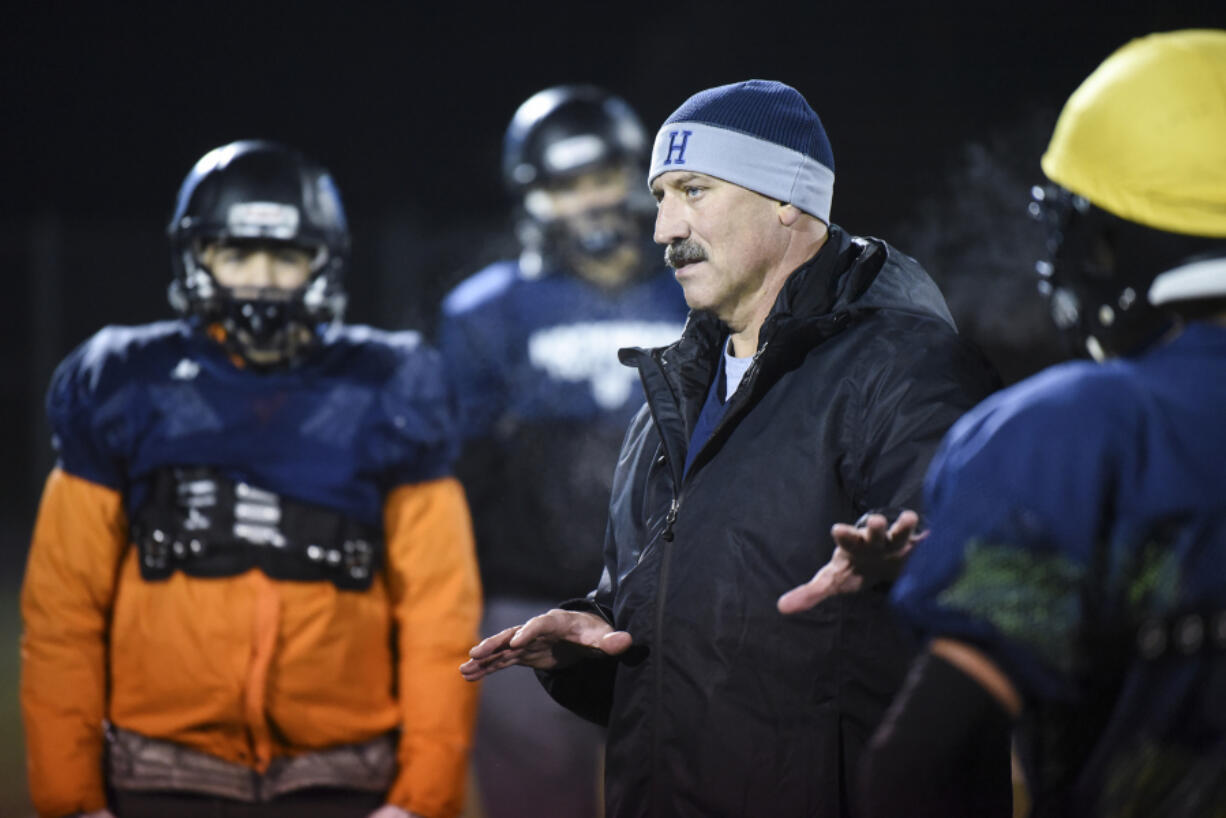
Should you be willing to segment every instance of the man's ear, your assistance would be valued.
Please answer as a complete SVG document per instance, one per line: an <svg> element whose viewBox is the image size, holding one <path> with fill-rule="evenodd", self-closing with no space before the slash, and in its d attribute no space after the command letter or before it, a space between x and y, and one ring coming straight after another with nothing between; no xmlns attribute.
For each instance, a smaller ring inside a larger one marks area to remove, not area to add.
<svg viewBox="0 0 1226 818"><path fill-rule="evenodd" d="M802 214L802 211L792 204L781 202L777 204L777 215L782 225L786 227L792 227L798 220Z"/></svg>

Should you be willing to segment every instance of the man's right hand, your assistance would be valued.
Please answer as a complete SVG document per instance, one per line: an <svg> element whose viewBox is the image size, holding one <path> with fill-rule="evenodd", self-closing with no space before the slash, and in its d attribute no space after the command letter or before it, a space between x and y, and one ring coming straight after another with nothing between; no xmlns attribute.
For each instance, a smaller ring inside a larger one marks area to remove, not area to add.
<svg viewBox="0 0 1226 818"><path fill-rule="evenodd" d="M869 514L859 525L834 524L831 533L836 547L829 562L818 571L810 581L783 594L777 601L778 610L784 614L792 614L807 610L835 595L856 592L877 582L895 580L915 546L928 532L916 533L920 523L918 513L904 509L891 525L882 514Z"/></svg>
<svg viewBox="0 0 1226 818"><path fill-rule="evenodd" d="M519 626L506 629L485 639L470 650L470 660L458 668L467 681L476 681L494 672L513 665L522 665L547 670L564 668L592 655L619 655L632 645L632 637L626 631L617 631L605 620L591 613L553 609Z"/></svg>

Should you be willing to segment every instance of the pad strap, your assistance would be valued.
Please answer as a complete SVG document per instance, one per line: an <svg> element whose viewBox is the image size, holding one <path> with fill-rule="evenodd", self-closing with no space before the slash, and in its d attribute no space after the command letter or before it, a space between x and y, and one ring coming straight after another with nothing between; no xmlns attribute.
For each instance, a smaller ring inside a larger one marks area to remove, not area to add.
<svg viewBox="0 0 1226 818"><path fill-rule="evenodd" d="M274 579L305 581L331 581L341 590L367 590L383 563L383 533L329 508L296 501L240 481L232 480L207 467L166 467L155 473L150 498L134 515L130 536L140 555L141 576L148 581L165 580L178 569L191 576L211 578L233 576L256 567Z"/></svg>

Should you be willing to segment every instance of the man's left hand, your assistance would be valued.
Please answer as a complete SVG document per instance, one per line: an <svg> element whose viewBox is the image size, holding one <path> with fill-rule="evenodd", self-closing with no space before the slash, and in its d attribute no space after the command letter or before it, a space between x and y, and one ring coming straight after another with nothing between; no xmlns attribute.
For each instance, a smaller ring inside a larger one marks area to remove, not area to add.
<svg viewBox="0 0 1226 818"><path fill-rule="evenodd" d="M920 520L915 511L903 510L891 526L884 515L871 514L858 526L839 523L833 526L831 532L836 548L829 562L818 571L810 581L787 592L778 599L777 606L781 613L791 614L810 609L831 596L854 592L882 581L891 581L897 577L912 549L927 533L915 534Z"/></svg>

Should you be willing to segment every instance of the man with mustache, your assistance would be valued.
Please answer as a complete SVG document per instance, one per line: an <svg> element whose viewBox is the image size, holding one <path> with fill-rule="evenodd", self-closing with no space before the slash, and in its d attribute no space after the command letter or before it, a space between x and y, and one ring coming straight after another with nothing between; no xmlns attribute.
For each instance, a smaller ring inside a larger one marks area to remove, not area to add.
<svg viewBox="0 0 1226 818"><path fill-rule="evenodd" d="M852 236L830 221L834 168L831 146L817 114L794 88L756 80L704 90L689 99L664 123L655 140L649 183L658 204L654 238L666 251L692 312L682 339L667 348L621 350L621 361L638 369L649 401L628 430L613 484L603 578L595 592L483 641L460 671L471 680L515 663L537 668L547 689L562 705L607 726L606 812L608 816L846 816L851 810L847 776L901 679L914 649L888 618L885 588L835 598L798 616L782 618L774 606L780 593L809 577L833 552L827 533L840 520L918 503L924 470L945 429L989 391L995 379L976 351L958 337L940 291L917 263L880 240ZM1008 814L1008 748L1003 741L985 751L985 815Z"/></svg>
<svg viewBox="0 0 1226 818"><path fill-rule="evenodd" d="M687 307L649 238L653 204L641 182L651 138L625 100L592 85L563 85L536 92L518 107L503 138L503 182L517 200L515 233L521 244L517 257L502 258L461 282L443 301L438 342L457 396L463 451L456 468L472 507L485 605L481 636L497 633L566 598L586 594L602 573L601 545L611 480L625 426L644 402L635 372L617 362L617 348L629 344L664 344L679 337ZM500 675L483 684L473 752L474 768L486 818L518 818L529 800L533 818L593 817L598 810L602 730L555 705L529 672Z"/></svg>

